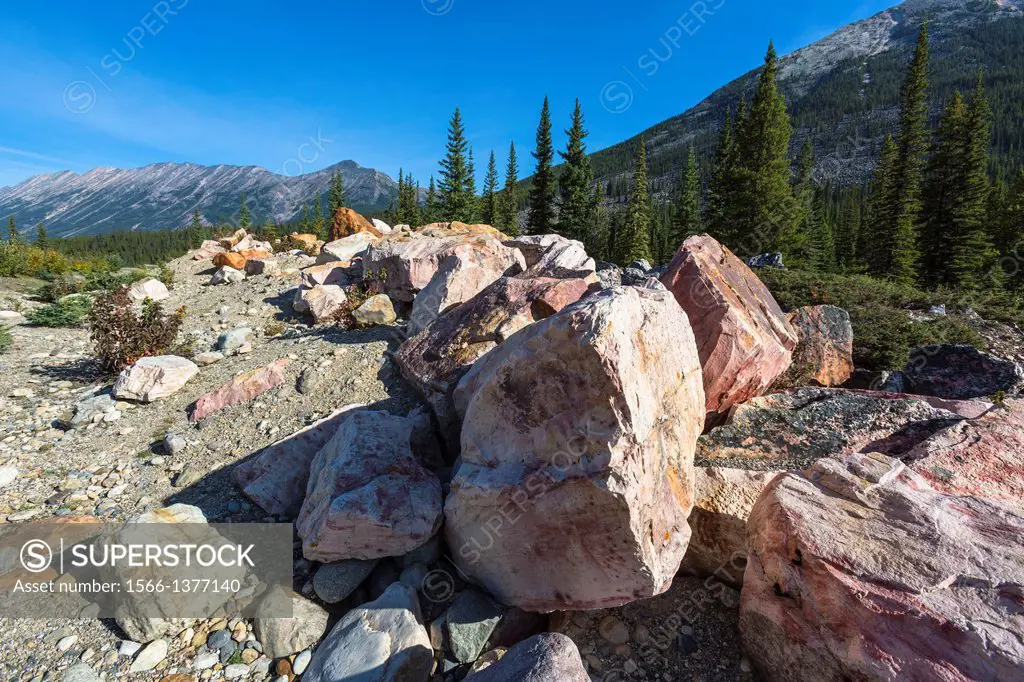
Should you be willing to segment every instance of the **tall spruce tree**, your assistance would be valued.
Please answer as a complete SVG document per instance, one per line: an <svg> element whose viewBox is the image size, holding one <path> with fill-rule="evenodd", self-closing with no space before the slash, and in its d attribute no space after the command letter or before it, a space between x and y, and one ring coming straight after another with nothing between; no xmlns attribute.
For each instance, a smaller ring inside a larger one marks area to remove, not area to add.
<svg viewBox="0 0 1024 682"><path fill-rule="evenodd" d="M736 136L737 122L742 122L745 118L745 100L741 99L735 115L726 114L726 119L720 132L709 187L706 217L707 230L714 237L725 244L731 244L735 235L735 230L731 218L731 210L739 200L738 193L738 150Z"/></svg>
<svg viewBox="0 0 1024 682"><path fill-rule="evenodd" d="M943 110L928 166L923 193L923 204L919 229L920 241L919 279L925 285L931 287L949 283L950 274L949 269L956 229L956 207L960 199L963 166L962 162L968 113L966 105L960 92L955 92Z"/></svg>
<svg viewBox="0 0 1024 682"><path fill-rule="evenodd" d="M303 233L309 233L312 228L310 206L308 201L304 203L303 212L303 216L300 224L300 228Z"/></svg>
<svg viewBox="0 0 1024 682"><path fill-rule="evenodd" d="M917 263L919 255L917 229L922 206L923 171L929 136L927 127L929 47L927 24L920 30L913 58L901 90L899 131L896 141L897 149L892 196L890 200L892 220L884 247L885 252L880 275L902 284L913 284L917 278Z"/></svg>
<svg viewBox="0 0 1024 682"><path fill-rule="evenodd" d="M480 212L480 198L477 194L476 177L474 154L472 146L470 146L468 155L467 168L467 172L466 193L469 198L469 209L466 222L475 223Z"/></svg>
<svg viewBox="0 0 1024 682"><path fill-rule="evenodd" d="M812 225L820 216L815 215L816 191L813 174L815 163L815 154L812 140L809 136L802 147L797 160L793 186L796 214L796 219L788 225L789 230L780 235L780 249L787 258L786 262L795 265L810 264L810 234L817 225Z"/></svg>
<svg viewBox="0 0 1024 682"><path fill-rule="evenodd" d="M460 110L456 108L449 125L446 155L441 162L441 172L439 184L441 220L470 222L472 217L472 204L475 199L469 192L471 177L467 156L468 146Z"/></svg>
<svg viewBox="0 0 1024 682"><path fill-rule="evenodd" d="M245 191L241 191L241 203L239 213L239 219L238 223L240 228L247 229L251 226L252 222L247 203L247 199Z"/></svg>
<svg viewBox="0 0 1024 682"><path fill-rule="evenodd" d="M857 258L869 274L881 276L887 272L891 256L890 231L893 223L895 206L892 200L897 187L897 167L899 151L897 144L891 136L887 136L884 141L872 180L868 202L868 215L857 241Z"/></svg>
<svg viewBox="0 0 1024 682"><path fill-rule="evenodd" d="M329 236L327 222L324 217L320 192L318 191L315 197L313 207L312 228L314 232L320 239L327 240Z"/></svg>
<svg viewBox="0 0 1024 682"><path fill-rule="evenodd" d="M514 142L511 142L506 169L505 182L500 201L500 212L499 223L506 233L514 236L518 234L518 199L516 187L518 182L518 161Z"/></svg>
<svg viewBox="0 0 1024 682"><path fill-rule="evenodd" d="M734 203L735 214L731 219L740 238L734 247L743 252L761 252L767 250L791 251L794 247L789 238L798 217L792 192L789 149L792 128L785 101L777 86L777 55L773 45L769 43L764 65L759 76L757 88L747 116L736 124L739 187L737 199Z"/></svg>
<svg viewBox="0 0 1024 682"><path fill-rule="evenodd" d="M50 246L46 227L44 222L39 222L36 227L36 246L42 249L48 249Z"/></svg>
<svg viewBox="0 0 1024 682"><path fill-rule="evenodd" d="M338 210L344 207L345 203L343 178L340 171L335 171L332 175L330 183L328 207L329 215L332 219Z"/></svg>
<svg viewBox="0 0 1024 682"><path fill-rule="evenodd" d="M18 234L15 217L10 215L8 222L7 239L8 243L16 243L18 240Z"/></svg>
<svg viewBox="0 0 1024 682"><path fill-rule="evenodd" d="M431 175L428 186L426 201L423 218L424 223L428 224L440 221L439 213L440 209L439 204L439 198L436 187L434 176Z"/></svg>
<svg viewBox="0 0 1024 682"><path fill-rule="evenodd" d="M188 242L189 248L193 248L197 247L201 244L203 232L203 225L202 214L198 208L193 212L188 230Z"/></svg>
<svg viewBox="0 0 1024 682"><path fill-rule="evenodd" d="M605 193L602 183L597 182L591 196L592 210L592 226L587 232L584 242L585 250L589 255L598 260L606 261L611 259L610 248L610 225L608 212L605 206Z"/></svg>
<svg viewBox="0 0 1024 682"><path fill-rule="evenodd" d="M552 165L554 157L552 138L552 128L548 98L545 97L536 134L536 149L532 154L537 163L529 194L529 211L526 230L531 234L545 234L554 232L555 228L554 200L555 184Z"/></svg>
<svg viewBox="0 0 1024 682"><path fill-rule="evenodd" d="M499 214L499 200L497 187L498 181L498 173L494 151L491 150L484 182L482 202L482 219L483 223L494 226L497 223Z"/></svg>
<svg viewBox="0 0 1024 682"><path fill-rule="evenodd" d="M826 211L824 193L816 190L812 190L813 194L811 209L805 224L806 245L802 247L806 257L806 265L813 270L821 272L834 272L836 264L836 246L833 228Z"/></svg>
<svg viewBox="0 0 1024 682"><path fill-rule="evenodd" d="M691 146L688 152L686 166L682 179L680 190L677 195L672 214L672 228L670 240L673 249L677 249L688 237L700 234L702 230L702 224L700 212L700 176L695 147Z"/></svg>
<svg viewBox="0 0 1024 682"><path fill-rule="evenodd" d="M559 179L560 201L558 220L558 232L567 238L585 242L593 221L593 204L592 187L594 179L585 141L588 135L580 102L577 97L571 120L570 128L565 131L568 137L566 150L559 153L564 162Z"/></svg>
<svg viewBox="0 0 1024 682"><path fill-rule="evenodd" d="M842 271L848 271L855 268L857 261L857 245L858 237L862 228L861 196L848 193L842 199L839 211L840 215L835 235L837 258L837 264Z"/></svg>
<svg viewBox="0 0 1024 682"><path fill-rule="evenodd" d="M633 188L627 210L621 239L623 264L629 264L638 259L651 260L651 212L648 183L645 139L641 135L636 154Z"/></svg>

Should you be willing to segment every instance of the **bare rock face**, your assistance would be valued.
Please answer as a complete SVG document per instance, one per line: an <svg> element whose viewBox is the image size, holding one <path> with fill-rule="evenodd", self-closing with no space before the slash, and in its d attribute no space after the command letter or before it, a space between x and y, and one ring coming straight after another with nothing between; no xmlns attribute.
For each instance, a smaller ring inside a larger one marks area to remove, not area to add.
<svg viewBox="0 0 1024 682"><path fill-rule="evenodd" d="M160 280L150 278L133 283L129 288L127 293L130 299L136 303L141 303L147 299L157 302L165 300L170 296L168 289Z"/></svg>
<svg viewBox="0 0 1024 682"><path fill-rule="evenodd" d="M780 384L791 386L814 385L829 387L843 385L854 373L853 353L853 331L849 315L845 310L834 306L823 305L801 308L788 315L789 322L797 332L799 342L793 354L793 361L788 371L779 380Z"/></svg>
<svg viewBox="0 0 1024 682"><path fill-rule="evenodd" d="M361 255L372 245L379 241L379 237L369 232L359 232L340 239L327 243L321 249L316 261L318 265L335 262L348 262Z"/></svg>
<svg viewBox="0 0 1024 682"><path fill-rule="evenodd" d="M724 468L697 468L695 506L688 520L692 532L689 545L680 570L702 576L714 576L726 583L737 587L741 585L746 562L746 527L748 515L764 489L777 473Z"/></svg>
<svg viewBox="0 0 1024 682"><path fill-rule="evenodd" d="M567 239L559 235L549 234L518 237L505 242L506 245L520 250L526 258L527 275L535 277L576 278L596 278L596 261L587 254L581 242Z"/></svg>
<svg viewBox="0 0 1024 682"><path fill-rule="evenodd" d="M981 497L1001 503L1024 515L1024 400L1008 400L1003 408L995 408L979 419L960 422L938 432L906 453L903 459L934 488L946 494Z"/></svg>
<svg viewBox="0 0 1024 682"><path fill-rule="evenodd" d="M285 380L284 370L289 362L289 358L283 358L265 367L256 369L239 375L221 387L201 397L189 407L189 420L193 422L198 421L220 410L245 403L266 392L283 384Z"/></svg>
<svg viewBox="0 0 1024 682"><path fill-rule="evenodd" d="M456 388L455 404L464 415L462 455L445 508L447 538L458 567L505 603L533 611L606 608L659 594L669 588L691 535L686 520L693 506L693 450L703 426L704 401L699 360L688 321L668 292L629 288L599 292L516 334L476 363Z"/></svg>
<svg viewBox="0 0 1024 682"><path fill-rule="evenodd" d="M934 396L945 399L960 400L976 398L988 398L1000 392L1012 395L1024 388L1024 369L1014 362L980 351L969 345L940 345L921 347L914 350L904 372L908 393Z"/></svg>
<svg viewBox="0 0 1024 682"><path fill-rule="evenodd" d="M325 418L268 446L251 458L241 463L232 470L233 477L246 496L268 513L292 518L298 514L306 494L310 465L317 452L333 437L342 421L344 413L363 406L356 404L343 407Z"/></svg>
<svg viewBox="0 0 1024 682"><path fill-rule="evenodd" d="M673 294L690 319L702 363L708 414L723 413L733 406L760 395L789 367L797 340L796 334L768 289L746 265L729 250L707 235L690 237L681 246L661 281Z"/></svg>
<svg viewBox="0 0 1024 682"><path fill-rule="evenodd" d="M791 681L890 680L998 680L1018 678L1024 662L1024 612L1020 607L1024 585L1024 518L1007 508L978 498L950 496L934 490L921 478L898 461L881 455L853 454L845 460L821 459L806 472L780 475L765 491L748 520L749 559L741 595L740 624L745 650L766 679Z"/></svg>
<svg viewBox="0 0 1024 682"><path fill-rule="evenodd" d="M415 295L408 331L410 336L418 333L444 312L470 299L503 275L515 275L525 269L526 262L519 251L466 249L460 249L445 259L427 285Z"/></svg>
<svg viewBox="0 0 1024 682"><path fill-rule="evenodd" d="M437 228L435 233L421 232L398 238L386 239L370 247L364 255L364 276L395 301L411 303L418 292L428 285L444 261L453 254L463 261L491 262L491 269L505 270L522 262L522 255L515 249L504 246L497 237L487 233L458 232Z"/></svg>
<svg viewBox="0 0 1024 682"><path fill-rule="evenodd" d="M333 216L329 242L334 242L359 233L368 233L374 237L379 238L384 234L379 230L366 218L352 209L343 207L338 209Z"/></svg>
<svg viewBox="0 0 1024 682"><path fill-rule="evenodd" d="M452 394L458 382L473 363L514 333L535 322L548 317L581 298L589 289L585 281L578 279L563 280L547 278L501 278L472 298L429 323L424 330L401 344L395 358L405 377L422 393L436 415L449 449L454 452L458 450L460 419L454 407Z"/></svg>
<svg viewBox="0 0 1024 682"><path fill-rule="evenodd" d="M297 532L303 541L303 554L307 559L324 562L352 559L374 559L402 555L426 543L437 531L441 522L441 486L439 480L421 465L411 448L411 438L418 419L397 417L386 412L358 410L344 414L333 437L315 456L311 465L306 497L296 523Z"/></svg>
<svg viewBox="0 0 1024 682"><path fill-rule="evenodd" d="M111 392L116 399L130 400L148 403L174 394L199 372L199 367L188 359L175 356L144 357L120 373Z"/></svg>
<svg viewBox="0 0 1024 682"><path fill-rule="evenodd" d="M808 387L754 399L734 408L726 425L714 429L699 439L696 458L701 465L749 467L756 463L760 467L785 470L803 469L822 457L847 455L859 451L871 451L900 457L920 442L962 419L961 415L912 396L893 394Z"/></svg>

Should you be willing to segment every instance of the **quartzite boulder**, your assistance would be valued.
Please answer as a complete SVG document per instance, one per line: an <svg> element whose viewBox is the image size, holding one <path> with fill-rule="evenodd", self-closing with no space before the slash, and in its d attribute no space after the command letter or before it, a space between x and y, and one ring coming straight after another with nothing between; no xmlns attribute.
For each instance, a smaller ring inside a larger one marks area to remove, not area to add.
<svg viewBox="0 0 1024 682"><path fill-rule="evenodd" d="M426 543L436 533L441 521L441 486L439 480L422 466L413 452L410 442L420 417L397 417L386 412L356 410L342 415L337 431L315 456L310 467L306 498L296 522L296 529L303 542L303 553L307 559L324 562L352 559L373 559L402 555Z"/></svg>
<svg viewBox="0 0 1024 682"><path fill-rule="evenodd" d="M316 323L337 319L346 308L347 297L343 288L339 285L325 284L313 286L309 289L299 289L296 294L296 298L293 304L293 309L302 312L309 312Z"/></svg>
<svg viewBox="0 0 1024 682"><path fill-rule="evenodd" d="M697 461L701 466L735 466L740 468L803 469L821 457L844 455L859 451L872 451L899 457L933 434L962 419L961 415L910 396L862 391L806 387L754 399L734 408L726 425L713 429L698 440Z"/></svg>
<svg viewBox="0 0 1024 682"><path fill-rule="evenodd" d="M689 323L668 292L627 288L599 292L516 334L476 363L455 390L455 406L463 413L462 454L445 507L447 539L458 567L505 603L533 611L606 608L659 594L669 588L691 535L686 520L693 506L693 450L704 421L704 401L699 360Z"/></svg>
<svg viewBox="0 0 1024 682"><path fill-rule="evenodd" d="M542 633L523 641L509 649L499 661L477 672L470 674L466 679L472 682L591 682L592 678L588 675L581 659L579 651L572 639L560 633ZM616 679L617 674L613 672L605 678L610 682Z"/></svg>
<svg viewBox="0 0 1024 682"><path fill-rule="evenodd" d="M333 437L342 421L343 413L363 406L355 404L343 407L329 416L306 427L268 446L251 458L235 467L232 472L234 479L246 496L268 513L291 518L299 514L306 492L310 465L317 452Z"/></svg>
<svg viewBox="0 0 1024 682"><path fill-rule="evenodd" d="M481 357L517 331L539 320L546 318L579 299L587 292L588 286L584 280L501 278L473 298L438 318L423 331L402 344L394 358L405 376L424 396L436 415L449 449L456 453L459 447L459 418L452 401L452 391L467 370Z"/></svg>
<svg viewBox="0 0 1024 682"><path fill-rule="evenodd" d="M595 278L596 264L594 259L587 255L584 245L578 241L566 239L558 234L522 236L505 242L506 245L521 250L526 260L527 276L536 277L577 278Z"/></svg>
<svg viewBox="0 0 1024 682"><path fill-rule="evenodd" d="M798 334L799 342L793 353L793 361L789 369L777 383L789 386L816 385L829 387L843 385L852 375L854 370L853 353L853 331L849 315L844 309L833 306L824 305L801 308L788 315L789 321Z"/></svg>
<svg viewBox="0 0 1024 682"><path fill-rule="evenodd" d="M128 290L128 296L134 303L142 303L144 300L149 299L155 302L166 300L170 295L166 286L159 280L153 278L149 278L133 283Z"/></svg>
<svg viewBox="0 0 1024 682"><path fill-rule="evenodd" d="M1016 510L1020 514L1024 514L1024 400L1008 400L1004 407L993 409L979 419L960 422L940 431L905 454L902 458L936 489L947 494L981 497L997 501Z"/></svg>
<svg viewBox="0 0 1024 682"><path fill-rule="evenodd" d="M280 588L276 588L262 601L253 623L253 631L263 648L263 652L272 658L285 657L304 650L316 644L327 630L329 615L323 608L302 596ZM281 606L282 601L291 601L291 608ZM291 617L281 618L280 614L291 612Z"/></svg>
<svg viewBox="0 0 1024 682"><path fill-rule="evenodd" d="M379 230L367 219L352 209L343 207L338 209L333 216L329 242L333 242L360 233L368 233L374 237L379 238L384 234Z"/></svg>
<svg viewBox="0 0 1024 682"><path fill-rule="evenodd" d="M143 357L130 367L122 371L115 382L112 391L113 397L123 400L130 400L148 403L174 394L199 372L198 366L189 360L178 356Z"/></svg>
<svg viewBox="0 0 1024 682"><path fill-rule="evenodd" d="M378 294L365 300L359 307L352 311L352 318L359 326L386 325L393 324L397 319L396 313L389 297L384 294Z"/></svg>
<svg viewBox="0 0 1024 682"><path fill-rule="evenodd" d="M704 235L689 238L681 246L661 281L670 290L689 317L697 343L702 365L708 414L723 413L733 406L762 394L789 367L797 340L796 334L768 289L741 260L711 237Z"/></svg>
<svg viewBox="0 0 1024 682"><path fill-rule="evenodd" d="M266 392L285 383L284 369L289 362L289 358L282 358L269 365L239 375L221 387L201 397L189 407L189 420L195 422L223 409L245 403Z"/></svg>
<svg viewBox="0 0 1024 682"><path fill-rule="evenodd" d="M213 286L224 284L234 284L245 280L245 272L235 269L229 266L222 266L212 275L209 284Z"/></svg>
<svg viewBox="0 0 1024 682"><path fill-rule="evenodd" d="M1000 392L1011 395L1017 393L1024 384L1024 370L1015 362L980 351L969 345L939 345L921 347L912 351L910 359L903 372L908 393L933 396L946 399L960 400L976 398L988 398Z"/></svg>
<svg viewBox="0 0 1024 682"><path fill-rule="evenodd" d="M244 255L234 252L225 252L214 255L213 259L213 265L217 267L222 267L226 266L239 271L243 271L245 267L247 260Z"/></svg>
<svg viewBox="0 0 1024 682"><path fill-rule="evenodd" d="M931 489L925 480L896 460L880 455L854 454L845 460L821 459L806 472L782 474L769 485L748 518L748 563L741 595L740 624L745 650L766 679L793 682L860 680L1003 680L1019 678L1024 661L1024 611L1020 607L1024 586L1024 518L1009 509L979 498L949 496Z"/></svg>
<svg viewBox="0 0 1024 682"><path fill-rule="evenodd" d="M322 247L316 261L318 265L335 262L348 263L358 256L362 255L369 247L379 241L378 237L369 232L359 232L354 234L326 244Z"/></svg>

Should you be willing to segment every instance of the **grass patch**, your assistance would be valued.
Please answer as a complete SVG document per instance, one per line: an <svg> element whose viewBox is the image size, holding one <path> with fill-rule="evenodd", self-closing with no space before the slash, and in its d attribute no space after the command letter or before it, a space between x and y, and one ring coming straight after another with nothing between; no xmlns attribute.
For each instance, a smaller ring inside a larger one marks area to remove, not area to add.
<svg viewBox="0 0 1024 682"><path fill-rule="evenodd" d="M33 325L45 327L76 327L82 324L92 308L92 299L88 295L80 294L74 294L65 297L54 303L26 312L25 317Z"/></svg>
<svg viewBox="0 0 1024 682"><path fill-rule="evenodd" d="M807 271L772 269L768 268L757 272L783 308L788 311L811 305L834 305L849 311L854 332L854 360L857 367L874 370L899 370L906 365L911 350L917 346L937 344L968 344L983 350L987 347L984 339L954 311L970 307L987 319L1009 322L1023 318L1020 308L1008 295L988 295L949 291L929 292L860 275L833 275ZM908 311L926 309L944 303L950 315L926 321L914 321Z"/></svg>
<svg viewBox="0 0 1024 682"><path fill-rule="evenodd" d="M8 329L4 327L0 327L0 354L7 352L13 344L13 339Z"/></svg>

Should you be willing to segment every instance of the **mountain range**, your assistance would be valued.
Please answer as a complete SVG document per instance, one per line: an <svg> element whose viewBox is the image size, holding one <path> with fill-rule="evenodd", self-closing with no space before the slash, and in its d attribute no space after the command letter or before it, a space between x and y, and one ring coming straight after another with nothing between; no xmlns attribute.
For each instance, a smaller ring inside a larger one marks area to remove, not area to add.
<svg viewBox="0 0 1024 682"><path fill-rule="evenodd" d="M955 89L970 89L982 70L993 111L994 170L1009 176L1024 160L1024 0L907 0L901 4L848 26L781 59L778 78L794 123L793 152L811 135L817 152L816 180L845 187L868 181L884 137L896 130L900 87L919 29L927 21L931 40L932 118ZM53 236L100 233L116 229L184 226L196 208L212 223L236 217L242 190L248 194L250 211L259 219L285 222L301 217L304 203L325 187L335 169L343 175L348 203L360 211L385 209L397 194L397 183L384 173L347 161L320 171L288 178L254 166L203 166L187 163L159 163L136 169L97 168L84 173L66 171L35 176L15 186L0 188L0 216L15 215L24 227L44 220ZM690 147L695 147L706 177L721 126L742 97L751 98L758 78L756 69L720 88L688 111L644 130L653 197L662 200L669 198ZM591 155L597 180L607 184L610 202L626 200L639 135Z"/></svg>

